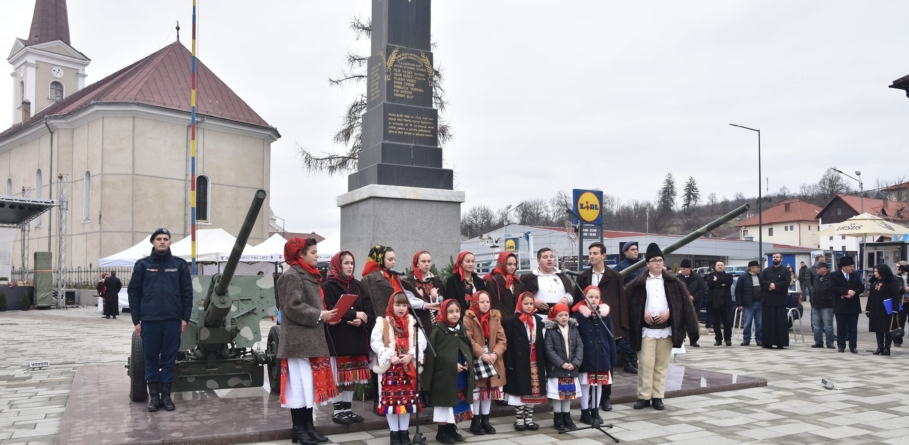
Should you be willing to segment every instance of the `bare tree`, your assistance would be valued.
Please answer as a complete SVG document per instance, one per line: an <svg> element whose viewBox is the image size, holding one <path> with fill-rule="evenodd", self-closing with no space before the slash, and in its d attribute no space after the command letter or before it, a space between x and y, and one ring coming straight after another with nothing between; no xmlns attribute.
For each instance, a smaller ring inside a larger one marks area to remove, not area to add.
<svg viewBox="0 0 909 445"><path fill-rule="evenodd" d="M523 200L518 206L515 211L519 224L526 225L548 225L550 222L550 210L546 201L542 199Z"/></svg>
<svg viewBox="0 0 909 445"><path fill-rule="evenodd" d="M461 224L461 231L463 235L472 237L490 231L495 225L495 216L493 212L489 207L480 205L470 208L466 214L462 217Z"/></svg>
<svg viewBox="0 0 909 445"><path fill-rule="evenodd" d="M561 190L557 192L556 196L550 199L549 204L551 213L550 218L553 223L557 225L559 220L564 219L567 209L573 209L573 197L564 191Z"/></svg>
<svg viewBox="0 0 909 445"><path fill-rule="evenodd" d="M343 117L341 127L332 138L334 143L345 147L345 151L341 153L323 152L316 155L308 148L296 144L296 148L303 161L304 167L311 172L324 172L330 175L343 173L354 169L360 152L366 147L362 147L362 115L366 112L367 100L365 92L360 92L347 107ZM347 68L338 75L328 79L330 86L356 85L360 88L364 87L367 77L367 67L368 57L348 52L346 59ZM433 104L439 111L439 126L438 131L439 143L442 147L453 137L450 124L441 117L447 106L447 102L442 84L444 79L443 68L436 62L433 68ZM356 16L349 25L357 40L371 37L371 17L364 20ZM437 43L433 43L431 48L435 49Z"/></svg>
<svg viewBox="0 0 909 445"><path fill-rule="evenodd" d="M851 188L844 177L832 169L828 169L821 178L818 183L819 194L826 199L830 199L837 194L850 192Z"/></svg>

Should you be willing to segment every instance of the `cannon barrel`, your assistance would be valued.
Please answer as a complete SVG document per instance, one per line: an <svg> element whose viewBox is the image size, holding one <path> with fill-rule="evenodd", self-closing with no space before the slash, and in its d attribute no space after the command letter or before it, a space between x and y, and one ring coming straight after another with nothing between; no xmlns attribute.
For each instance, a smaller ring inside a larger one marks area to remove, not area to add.
<svg viewBox="0 0 909 445"><path fill-rule="evenodd" d="M662 248L663 254L668 255L681 248L719 226L746 212L751 207L747 204L745 204L698 229L666 247ZM643 259L619 272L624 278L640 269L645 267L646 263Z"/></svg>
<svg viewBox="0 0 909 445"><path fill-rule="evenodd" d="M209 327L220 326L232 307L232 299L228 294L228 288L252 229L257 219L267 194L265 190L256 190L254 198L239 233L223 272L214 278L212 283L215 287L213 294L210 293L206 303L206 310L205 325Z"/></svg>

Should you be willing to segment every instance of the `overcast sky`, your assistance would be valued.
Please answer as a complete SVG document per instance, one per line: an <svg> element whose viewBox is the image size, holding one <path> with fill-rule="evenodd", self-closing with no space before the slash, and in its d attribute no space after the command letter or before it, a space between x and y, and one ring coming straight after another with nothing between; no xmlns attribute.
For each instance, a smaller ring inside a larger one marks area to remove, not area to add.
<svg viewBox="0 0 909 445"><path fill-rule="evenodd" d="M909 102L902 91L887 88L893 80L908 74L909 2L786 1L606 2L605 1L433 1L433 38L438 44L434 59L443 66L449 107L443 118L450 121L455 137L445 149L446 167L455 169L455 189L467 192L462 211L479 204L497 208L531 198L550 198L559 190L596 187L623 200L652 200L667 172L673 172L680 190L686 178L694 176L702 193L730 197L740 191L751 197L758 193L756 134L728 126L730 122L762 129L763 176L769 179L771 192L816 181L830 165L851 173L860 169L869 189L877 179L893 179L905 173L909 156ZM348 27L352 16L369 16L371 1L279 1L199 0L199 58L283 135L272 147L271 206L292 231L314 231L329 237L340 229L336 197L346 192L347 178L303 171L295 144L317 151L343 151L331 142L348 102L366 87L329 87L327 77L341 72L347 51L368 53L368 41L357 42ZM181 20L181 41L190 46L191 0L69 0L71 44L92 59L87 80L90 84L174 41L176 20ZM0 12L0 44L12 45L16 37L27 37L34 1L4 1ZM0 88L0 103L10 104L12 88ZM10 107L4 105L0 128L11 122Z"/></svg>

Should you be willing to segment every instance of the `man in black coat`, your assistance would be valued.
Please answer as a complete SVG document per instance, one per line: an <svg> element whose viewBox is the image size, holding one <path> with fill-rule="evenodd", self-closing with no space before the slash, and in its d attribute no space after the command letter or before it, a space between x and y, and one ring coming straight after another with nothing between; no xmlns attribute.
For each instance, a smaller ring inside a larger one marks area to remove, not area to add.
<svg viewBox="0 0 909 445"><path fill-rule="evenodd" d="M754 334L757 346L763 346L763 322L763 309L761 288L759 280L760 268L760 263L757 261L750 261L748 265L749 269L748 272L739 277L735 287L735 296L739 309L743 314L743 341L740 346L746 346L750 345L752 326L752 322L754 325Z"/></svg>
<svg viewBox="0 0 909 445"><path fill-rule="evenodd" d="M111 272L111 275L104 280L105 293L104 310L105 318L111 318L116 319L117 315L119 315L119 293L122 288L122 283L116 276L116 272Z"/></svg>
<svg viewBox="0 0 909 445"><path fill-rule="evenodd" d="M830 274L831 288L834 295L833 308L837 329L836 337L838 352L844 352L848 336L850 352L857 353L857 324L862 308L859 297L864 288L860 278L854 271L854 259L850 257L844 257L839 260L839 270Z"/></svg>
<svg viewBox="0 0 909 445"><path fill-rule="evenodd" d="M813 348L824 348L824 335L826 332L826 347L830 349L834 349L834 330L833 323L834 313L833 309L834 293L828 272L828 266L822 262L814 265L817 272L817 277L814 285L814 289L810 295L811 311L811 320L814 331L814 343Z"/></svg>
<svg viewBox="0 0 909 445"><path fill-rule="evenodd" d="M715 336L715 346L719 346L725 341L726 346L731 346L732 322L732 303L731 289L734 280L732 275L725 273L725 266L722 261L718 261L715 266L715 271L705 276L705 280L707 284L708 303L709 311L712 320ZM722 323L722 331L719 329Z"/></svg>
<svg viewBox="0 0 909 445"><path fill-rule="evenodd" d="M792 273L789 268L782 265L782 254L774 253L772 257L772 265L761 272L760 281L763 300L763 348L772 349L775 345L779 350L789 346L787 301L789 285L792 279Z"/></svg>
<svg viewBox="0 0 909 445"><path fill-rule="evenodd" d="M679 268L678 278L685 283L688 289L696 308L699 307L701 301L706 295L707 288L705 283L697 274L692 272L691 267L692 265L690 259L685 258L681 262Z"/></svg>

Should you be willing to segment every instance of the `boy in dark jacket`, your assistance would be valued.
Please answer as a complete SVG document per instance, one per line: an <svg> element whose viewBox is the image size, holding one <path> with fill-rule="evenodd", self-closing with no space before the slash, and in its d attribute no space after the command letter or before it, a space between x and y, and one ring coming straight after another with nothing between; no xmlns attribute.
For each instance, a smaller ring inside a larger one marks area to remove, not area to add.
<svg viewBox="0 0 909 445"><path fill-rule="evenodd" d="M554 428L559 431L573 430L577 428L570 417L570 402L577 397L580 389L579 374L579 369L583 361L584 351L584 346L577 328L578 322L570 317L570 310L568 306L560 303L553 306L548 316L549 320L544 322L544 328L545 349L547 361L547 397L553 400L553 406Z"/></svg>

